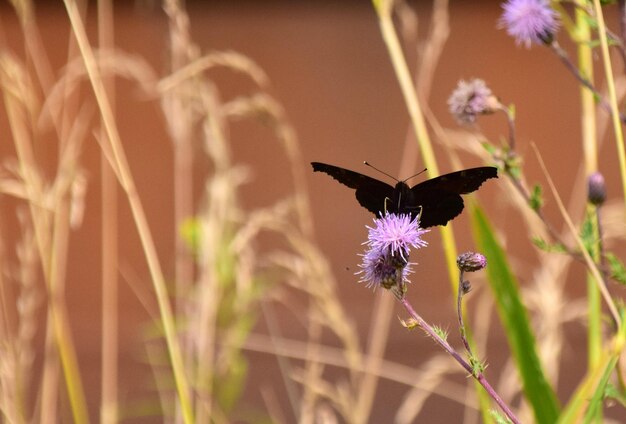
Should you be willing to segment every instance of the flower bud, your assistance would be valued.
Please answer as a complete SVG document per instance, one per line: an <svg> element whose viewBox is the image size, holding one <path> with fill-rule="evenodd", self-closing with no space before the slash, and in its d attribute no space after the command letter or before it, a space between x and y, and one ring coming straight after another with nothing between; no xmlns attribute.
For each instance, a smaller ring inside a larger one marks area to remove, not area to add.
<svg viewBox="0 0 626 424"><path fill-rule="evenodd" d="M605 182L604 178L600 172L594 172L589 176L588 181L588 201L592 204L598 206L604 203L606 196L606 191Z"/></svg>
<svg viewBox="0 0 626 424"><path fill-rule="evenodd" d="M468 280L464 280L461 284L461 289L463 294L468 294L471 290L471 284Z"/></svg>
<svg viewBox="0 0 626 424"><path fill-rule="evenodd" d="M480 270L486 267L487 264L485 256L479 253L469 252L465 252L457 257L457 264L458 268L462 271L468 272L472 272Z"/></svg>

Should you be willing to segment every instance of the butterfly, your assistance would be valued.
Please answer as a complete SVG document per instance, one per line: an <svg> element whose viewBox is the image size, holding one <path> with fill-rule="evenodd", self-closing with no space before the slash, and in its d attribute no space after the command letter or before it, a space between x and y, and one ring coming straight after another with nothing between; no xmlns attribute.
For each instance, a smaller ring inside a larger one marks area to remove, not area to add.
<svg viewBox="0 0 626 424"><path fill-rule="evenodd" d="M420 215L420 227L424 228L440 225L445 225L462 212L464 205L461 195L476 191L487 179L497 178L497 167L483 167L471 168L442 175L417 184L410 188L405 181L398 181L394 187L381 181L354 171L331 165L318 162L311 162L313 170L326 173L345 186L356 190L356 197L361 206L375 214L377 218L384 212L391 213L409 213L414 217Z"/></svg>

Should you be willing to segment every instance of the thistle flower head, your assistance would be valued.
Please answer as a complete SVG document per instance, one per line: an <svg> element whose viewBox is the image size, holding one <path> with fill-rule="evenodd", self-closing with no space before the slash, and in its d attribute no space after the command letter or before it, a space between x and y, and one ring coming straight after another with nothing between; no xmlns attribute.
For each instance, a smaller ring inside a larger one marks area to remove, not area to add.
<svg viewBox="0 0 626 424"><path fill-rule="evenodd" d="M387 289L395 285L401 286L408 281L407 277L411 272L411 265L408 261L411 248L425 247L428 243L421 238L423 234L429 231L419 227L419 218L412 218L410 214L386 214L374 220L374 227L368 227L368 239L365 243L368 247L360 265L361 270L357 273L362 274L359 282L366 282L368 287L382 286Z"/></svg>
<svg viewBox="0 0 626 424"><path fill-rule="evenodd" d="M557 18L557 12L549 6L549 0L509 0L502 6L504 10L499 22L500 27L506 28L508 34L516 39L516 44L520 45L523 44L528 48L533 44L547 44L551 43L559 25Z"/></svg>
<svg viewBox="0 0 626 424"><path fill-rule="evenodd" d="M459 81L457 87L452 93L448 100L449 111L459 123L474 123L480 114L492 113L499 107L499 102L484 81L480 79L473 79L468 82L463 80Z"/></svg>
<svg viewBox="0 0 626 424"><path fill-rule="evenodd" d="M466 252L461 254L457 258L457 264L458 268L462 271L468 272L472 272L480 270L486 267L487 263L485 256L479 253L470 252Z"/></svg>
<svg viewBox="0 0 626 424"><path fill-rule="evenodd" d="M423 234L430 231L419 227L419 217L412 218L410 214L392 214L384 214L380 219L374 219L375 227L368 227L368 241L364 244L368 244L372 248L383 252L388 251L391 256L400 256L404 261L408 260L408 254L411 247L416 248L427 246L427 242L421 239Z"/></svg>
<svg viewBox="0 0 626 424"><path fill-rule="evenodd" d="M408 282L408 276L412 271L410 262L398 261L399 256L391 256L389 252L381 251L370 247L363 256L362 263L359 265L362 270L357 273L362 274L358 282L365 282L367 287L376 287L381 286L387 289L397 285L400 286Z"/></svg>

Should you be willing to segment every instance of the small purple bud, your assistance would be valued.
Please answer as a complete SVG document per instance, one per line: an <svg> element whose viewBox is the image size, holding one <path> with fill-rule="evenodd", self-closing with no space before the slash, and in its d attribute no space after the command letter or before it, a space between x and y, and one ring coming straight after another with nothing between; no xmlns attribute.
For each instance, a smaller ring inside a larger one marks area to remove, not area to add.
<svg viewBox="0 0 626 424"><path fill-rule="evenodd" d="M469 252L465 252L457 257L457 264L458 268L462 271L468 272L472 272L480 270L486 267L487 263L485 256L479 253Z"/></svg>
<svg viewBox="0 0 626 424"><path fill-rule="evenodd" d="M603 175L599 172L593 172L588 178L588 201L592 204L598 206L602 205L606 199L606 192L605 181Z"/></svg>
<svg viewBox="0 0 626 424"><path fill-rule="evenodd" d="M470 292L471 290L471 284L468 280L464 280L461 285L461 289L463 294L466 294Z"/></svg>

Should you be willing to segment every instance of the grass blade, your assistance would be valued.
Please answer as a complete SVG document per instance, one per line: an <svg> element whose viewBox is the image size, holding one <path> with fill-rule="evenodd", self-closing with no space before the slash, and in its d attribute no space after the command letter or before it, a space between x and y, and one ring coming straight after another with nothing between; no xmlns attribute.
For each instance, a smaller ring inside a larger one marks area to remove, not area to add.
<svg viewBox="0 0 626 424"><path fill-rule="evenodd" d="M601 409L608 380L614 370L626 344L626 325L622 324L614 337L608 347L601 352L601 355L597 362L597 366L589 371L586 377L581 383L562 414L558 421L559 424L565 424L583 422L593 422L593 418L597 416L597 411Z"/></svg>
<svg viewBox="0 0 626 424"><path fill-rule="evenodd" d="M509 345L522 380L524 393L533 410L536 423L554 423L559 416L559 405L553 389L545 377L536 349L535 339L529 323L526 311L521 301L517 282L511 271L504 252L498 243L484 213L475 205L472 209L472 227L477 247L488 258L487 276L495 298L500 318L506 332Z"/></svg>

